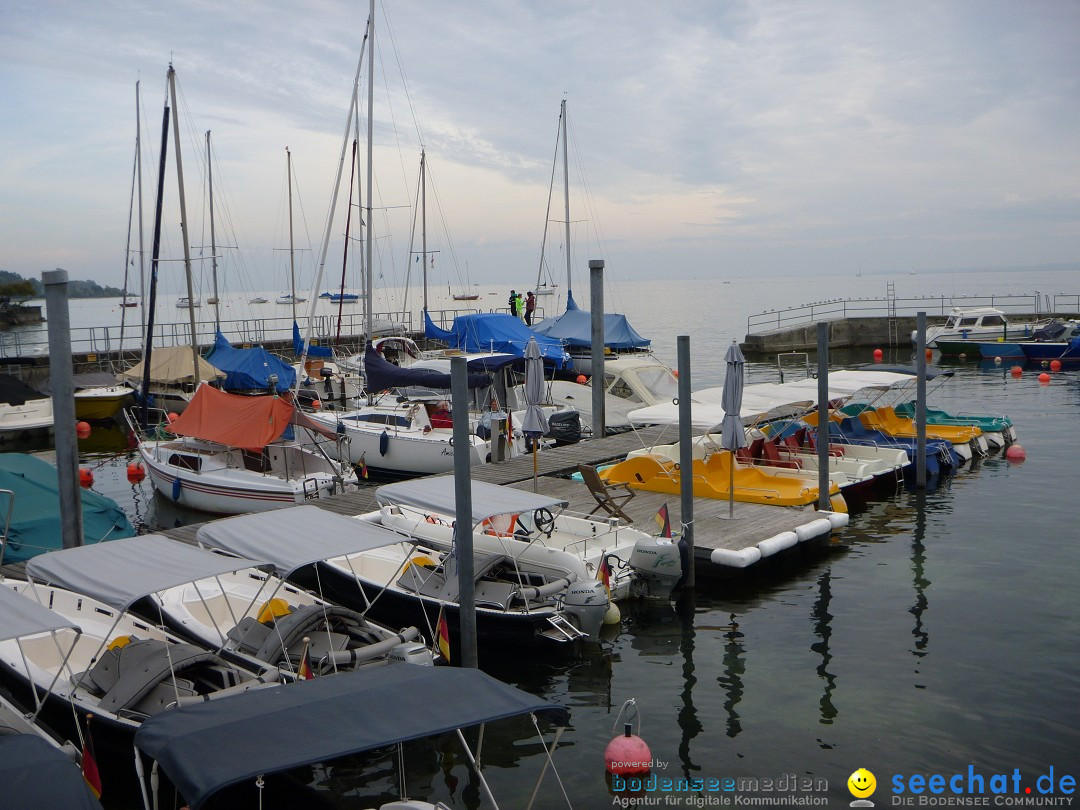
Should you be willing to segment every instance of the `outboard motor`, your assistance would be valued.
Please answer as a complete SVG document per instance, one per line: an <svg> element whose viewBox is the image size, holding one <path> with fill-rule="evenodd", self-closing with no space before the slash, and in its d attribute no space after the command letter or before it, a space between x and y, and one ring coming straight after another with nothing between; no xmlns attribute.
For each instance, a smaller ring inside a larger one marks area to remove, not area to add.
<svg viewBox="0 0 1080 810"><path fill-rule="evenodd" d="M548 414L548 430L547 437L555 440L555 445L560 446L580 442L582 432L580 415L577 410L564 410Z"/></svg>
<svg viewBox="0 0 1080 810"><path fill-rule="evenodd" d="M563 600L563 611L572 621L575 626L591 641L595 642L599 641L599 632L608 609L608 597L603 584L597 580L587 580L573 583L566 589L566 594Z"/></svg>
<svg viewBox="0 0 1080 810"><path fill-rule="evenodd" d="M670 538L662 537L643 538L636 543L628 561L635 573L635 594L647 598L664 600L669 599L672 591L682 576L682 568L679 548Z"/></svg>
<svg viewBox="0 0 1080 810"><path fill-rule="evenodd" d="M423 666L433 666L434 662L431 650L421 643L413 640L395 645L390 651L389 660L394 663L402 663Z"/></svg>

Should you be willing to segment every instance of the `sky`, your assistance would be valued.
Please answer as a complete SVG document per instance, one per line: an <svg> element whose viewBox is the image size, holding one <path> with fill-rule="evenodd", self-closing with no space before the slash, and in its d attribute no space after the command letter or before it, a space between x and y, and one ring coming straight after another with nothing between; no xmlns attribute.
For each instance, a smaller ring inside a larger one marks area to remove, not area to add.
<svg viewBox="0 0 1080 810"><path fill-rule="evenodd" d="M686 0L682 2L518 0L376 0L373 243L379 283L400 284L418 266L419 230L413 227L421 144L429 162L426 226L434 279L443 284L564 282L566 271L561 154L555 163L561 100L568 102L571 267L581 285L589 259L605 258L609 278L644 279L900 272L1074 264L1080 260L1080 4L1072 0L908 2ZM174 0L170 3L5 1L0 10L0 268L31 277L60 266L73 278L123 285L136 136L135 83L141 81L144 254L150 256L162 111L169 60L176 68L188 228L197 276L205 280L210 257L204 132L212 130L215 238L224 286L244 290L287 289L289 239L286 146L293 156L294 244L304 286L319 263L369 3L332 0ZM176 170L171 141L164 188L162 278L182 275ZM342 275L346 180L327 239L326 279ZM351 227L350 269L358 259L356 211ZM363 98L360 151L366 150L366 102Z"/></svg>

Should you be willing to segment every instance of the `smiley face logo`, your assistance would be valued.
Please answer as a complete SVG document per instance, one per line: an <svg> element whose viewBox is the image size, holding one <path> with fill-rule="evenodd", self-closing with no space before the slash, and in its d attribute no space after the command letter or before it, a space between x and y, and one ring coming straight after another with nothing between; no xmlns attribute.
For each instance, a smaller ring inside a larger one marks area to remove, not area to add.
<svg viewBox="0 0 1080 810"><path fill-rule="evenodd" d="M876 788L876 779L873 773L864 768L860 768L852 773L847 782L850 793L857 798L863 799L872 795Z"/></svg>

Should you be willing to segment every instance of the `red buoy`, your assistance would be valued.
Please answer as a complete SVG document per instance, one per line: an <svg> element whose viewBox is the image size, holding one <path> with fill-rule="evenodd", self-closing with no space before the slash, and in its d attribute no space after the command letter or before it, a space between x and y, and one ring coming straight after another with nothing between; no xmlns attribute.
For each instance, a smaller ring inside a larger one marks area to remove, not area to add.
<svg viewBox="0 0 1080 810"><path fill-rule="evenodd" d="M78 439L84 439L90 436L91 432L91 425L85 421L78 421L76 425L76 435Z"/></svg>
<svg viewBox="0 0 1080 810"><path fill-rule="evenodd" d="M1015 444L1010 445L1006 451L1006 458L1013 462L1023 462L1026 458L1026 452L1022 446L1014 443Z"/></svg>
<svg viewBox="0 0 1080 810"><path fill-rule="evenodd" d="M612 739L607 746L604 753L605 765L607 772L620 776L647 774L651 770L652 764L651 752L644 740L631 732L631 726L627 722L623 734Z"/></svg>
<svg viewBox="0 0 1080 810"><path fill-rule="evenodd" d="M589 381L585 374L579 374L576 379L576 382L581 385L584 385Z"/></svg>
<svg viewBox="0 0 1080 810"><path fill-rule="evenodd" d="M130 482L135 483L144 479L145 477L145 470L141 462L132 462L127 467L127 477Z"/></svg>
<svg viewBox="0 0 1080 810"><path fill-rule="evenodd" d="M874 350L873 355L875 362L881 362L883 358L884 352L879 348Z"/></svg>
<svg viewBox="0 0 1080 810"><path fill-rule="evenodd" d="M1051 371L1055 372L1059 372L1062 368L1062 364L1060 360L1055 359L1050 362L1050 367Z"/></svg>
<svg viewBox="0 0 1080 810"><path fill-rule="evenodd" d="M1049 373L1043 372L1039 374L1038 379L1041 384L1046 385L1050 384L1051 377Z"/></svg>
<svg viewBox="0 0 1080 810"><path fill-rule="evenodd" d="M94 482L94 476L92 471L88 468L80 467L79 472L79 482L81 487L88 488L92 486Z"/></svg>
<svg viewBox="0 0 1080 810"><path fill-rule="evenodd" d="M928 361L932 359L933 351L930 347L925 350L925 356Z"/></svg>
<svg viewBox="0 0 1080 810"><path fill-rule="evenodd" d="M1013 366L1011 369L1011 375L1015 378L1019 378L1022 374L1022 368L1019 366Z"/></svg>
<svg viewBox="0 0 1080 810"><path fill-rule="evenodd" d="M167 415L167 419L170 424L179 418L178 414L174 412L169 412Z"/></svg>
<svg viewBox="0 0 1080 810"><path fill-rule="evenodd" d="M320 410L322 406L321 401L322 400L316 399L312 401L311 406L314 410Z"/></svg>

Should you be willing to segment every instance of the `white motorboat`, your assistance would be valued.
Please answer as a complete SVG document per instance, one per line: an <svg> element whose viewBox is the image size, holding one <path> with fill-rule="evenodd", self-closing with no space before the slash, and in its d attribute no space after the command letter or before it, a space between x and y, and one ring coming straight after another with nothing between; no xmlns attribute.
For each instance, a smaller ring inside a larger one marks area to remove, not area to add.
<svg viewBox="0 0 1080 810"><path fill-rule="evenodd" d="M1009 340L1028 337L1037 326L1032 322L1016 323L1010 322L1002 310L990 306L967 308L953 307L944 325L926 327L925 346L932 349L939 340L961 339L966 340L995 341L999 339ZM917 332L913 330L911 334L911 340L913 344L917 341Z"/></svg>
<svg viewBox="0 0 1080 810"><path fill-rule="evenodd" d="M176 308L184 309L197 308L201 308L201 301L197 298L193 299L186 297L179 297L175 303Z"/></svg>
<svg viewBox="0 0 1080 810"><path fill-rule="evenodd" d="M199 541L205 545L234 548L237 536L246 536L253 543L295 543L297 535L305 537L304 553L316 563L290 578L309 587L316 580L327 598L390 626L415 625L435 639L440 616L445 618L451 649L457 646L459 631L458 554L387 528L372 519L347 518L312 506L303 506L276 513L248 515L208 523L199 528ZM582 582L565 570L543 569L515 560L505 554L474 551L474 581L478 640L481 651L497 649L499 644L564 646L583 637L595 639L609 605L602 584L592 579Z"/></svg>
<svg viewBox="0 0 1080 810"><path fill-rule="evenodd" d="M678 381L673 371L650 352L635 352L604 358L605 424L608 429L625 429L631 426L628 416L631 411L669 401L677 396ZM552 380L547 383L550 401L556 404L574 406L580 413L583 424L592 425L592 381L588 380L585 384L563 380Z"/></svg>
<svg viewBox="0 0 1080 810"><path fill-rule="evenodd" d="M639 597L666 600L683 574L679 548L670 538L653 537L614 518L606 520L565 512L568 501L474 480L471 484L473 508L473 547L485 553L502 555L555 576L566 576L569 571L579 581L605 577L612 600ZM429 547L444 550L452 549L455 496L453 477L444 477L407 481L382 486L375 492L382 509L369 516L386 526L416 539Z"/></svg>
<svg viewBox="0 0 1080 810"><path fill-rule="evenodd" d="M302 303L307 301L307 297L292 294L290 293L285 293L278 296L275 303L279 304L290 305L296 303Z"/></svg>
<svg viewBox="0 0 1080 810"><path fill-rule="evenodd" d="M332 495L357 482L354 472L327 457L318 445L307 446L280 438L295 420L310 425L290 403L276 396L249 397L229 394L205 385L199 387L188 408L179 417L139 436L139 451L155 488L166 497L189 508L212 513L233 514L274 509Z"/></svg>
<svg viewBox="0 0 1080 810"><path fill-rule="evenodd" d="M53 433L54 425L53 403L51 397L33 389L17 377L7 374L0 374L0 444L15 442L24 443L46 438Z"/></svg>

